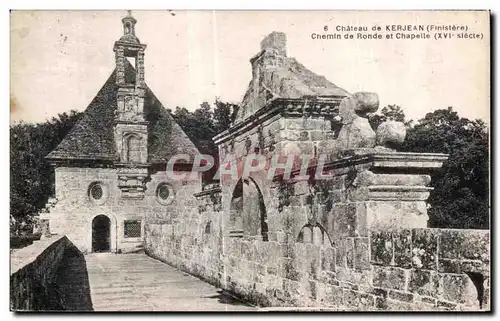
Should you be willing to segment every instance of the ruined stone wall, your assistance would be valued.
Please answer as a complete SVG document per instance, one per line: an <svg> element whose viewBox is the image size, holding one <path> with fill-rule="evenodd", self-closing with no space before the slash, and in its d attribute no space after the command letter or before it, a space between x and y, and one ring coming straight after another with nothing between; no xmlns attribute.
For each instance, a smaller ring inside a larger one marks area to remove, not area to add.
<svg viewBox="0 0 500 321"><path fill-rule="evenodd" d="M484 253L484 242L489 242L489 233L485 231L471 231L414 229L397 231L388 234L398 240L406 237L406 246L394 248L394 255L378 250L380 237L377 233L368 238L348 238L339 246L330 246L311 243L290 243L251 241L239 239L228 240L225 244L226 289L252 302L265 306L304 306L346 310L489 310L489 275L488 260L463 257L457 254L452 254L445 248L437 247L438 242L474 236L481 238L482 245L467 248L463 247L454 247L454 251L466 253L470 250ZM434 258L431 265L420 265L417 258L420 254ZM386 255L394 261L382 263L379 258ZM421 254L422 247L427 248L432 254ZM434 236L422 243L422 238L430 234ZM450 268L445 265L453 261L454 267ZM411 259L404 263L405 257Z"/></svg>
<svg viewBox="0 0 500 321"><path fill-rule="evenodd" d="M270 237L268 243L256 238L233 238L225 236L223 242L224 249L223 260L226 281L221 283L228 290L252 302L265 306L303 306L344 310L472 310L488 309L489 295L489 231L456 230L416 228L399 228L383 231L371 231L365 228L356 207L337 206L341 200L332 200L336 194L332 188L348 177L341 176L336 180L326 182L331 193L310 186L308 181L291 184L276 183L272 190L278 200L278 206L273 210L268 211ZM313 204L329 209L326 221L311 210Z"/></svg>
<svg viewBox="0 0 500 321"><path fill-rule="evenodd" d="M335 176L326 180L264 180L259 172L250 177L260 188L266 211L267 241L258 233L247 233L248 226L244 224L242 234L236 236L230 231L231 199L235 183L196 192L197 185L184 185L176 206L168 213L151 216L146 220L145 235L145 247L148 254L261 306L292 306L355 310L489 310L490 282L489 256L489 231L471 230L428 229L420 227L427 221L425 202L429 178L423 174L402 174L400 170L380 172L373 163L357 163L351 158L349 166L327 169ZM253 210L242 215L261 215L255 206Z"/></svg>

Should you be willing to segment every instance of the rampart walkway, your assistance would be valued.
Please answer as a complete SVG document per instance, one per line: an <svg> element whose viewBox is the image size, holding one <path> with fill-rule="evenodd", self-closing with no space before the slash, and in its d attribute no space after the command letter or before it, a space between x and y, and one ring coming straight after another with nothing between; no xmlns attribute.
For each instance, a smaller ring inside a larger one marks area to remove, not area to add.
<svg viewBox="0 0 500 321"><path fill-rule="evenodd" d="M227 311L250 310L256 309L240 302L222 293L217 288L194 277L179 271L168 265L142 254L123 254L119 255L104 253L85 255L90 288L90 293L94 311L187 311Z"/></svg>

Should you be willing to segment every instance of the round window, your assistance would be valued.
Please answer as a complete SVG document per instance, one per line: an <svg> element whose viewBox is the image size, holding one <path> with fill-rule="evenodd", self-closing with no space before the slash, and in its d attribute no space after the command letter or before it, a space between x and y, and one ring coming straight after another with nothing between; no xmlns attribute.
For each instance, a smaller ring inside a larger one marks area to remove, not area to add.
<svg viewBox="0 0 500 321"><path fill-rule="evenodd" d="M166 183L162 183L158 185L156 193L157 199L161 204L166 205L170 204L173 201L174 195L173 187L170 185Z"/></svg>
<svg viewBox="0 0 500 321"><path fill-rule="evenodd" d="M106 187L102 183L98 182L94 182L89 186L88 195L89 197L94 203L99 204L103 204L106 200L108 195Z"/></svg>
<svg viewBox="0 0 500 321"><path fill-rule="evenodd" d="M103 194L103 191L101 185L97 184L93 186L92 185L90 192L91 196L94 200L98 200L102 198Z"/></svg>
<svg viewBox="0 0 500 321"><path fill-rule="evenodd" d="M164 185L160 185L158 189L158 196L163 200L167 200L170 194L169 187L170 186Z"/></svg>

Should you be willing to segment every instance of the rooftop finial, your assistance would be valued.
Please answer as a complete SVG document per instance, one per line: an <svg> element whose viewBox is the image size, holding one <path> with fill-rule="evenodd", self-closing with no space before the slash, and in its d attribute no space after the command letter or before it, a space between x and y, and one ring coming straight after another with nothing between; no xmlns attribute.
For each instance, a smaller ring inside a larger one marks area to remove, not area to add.
<svg viewBox="0 0 500 321"><path fill-rule="evenodd" d="M124 29L124 34L120 40L120 41L124 42L135 43L139 43L139 41L136 36L135 33L135 25L137 21L136 20L132 15L131 10L127 10L127 14L122 20L123 25Z"/></svg>

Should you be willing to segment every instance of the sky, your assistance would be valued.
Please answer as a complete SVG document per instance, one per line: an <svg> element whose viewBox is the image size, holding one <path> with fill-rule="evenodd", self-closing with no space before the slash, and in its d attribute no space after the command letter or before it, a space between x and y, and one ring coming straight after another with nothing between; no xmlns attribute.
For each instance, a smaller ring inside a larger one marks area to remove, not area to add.
<svg viewBox="0 0 500 321"><path fill-rule="evenodd" d="M338 86L350 92L367 91L378 93L381 107L391 104L400 105L409 119L423 118L427 112L452 106L465 118L480 118L490 124L490 105L489 22L487 12L428 11L424 12L312 11L148 11L135 10L132 15L137 19L136 35L147 47L145 55L145 74L146 82L166 108L184 107L193 111L204 101L213 102L217 96L223 101L240 103L251 78L250 58L259 52L261 40L272 31L286 32L288 56L296 58L309 69L325 77ZM11 123L17 121L38 122L73 109L83 111L114 70L113 44L123 33L121 19L127 11L12 11L10 23L11 59ZM466 24L470 30L484 33L484 39L409 40L312 40L311 33L323 33L326 25L332 34L336 26L368 26L379 25L383 28L389 24Z"/></svg>

